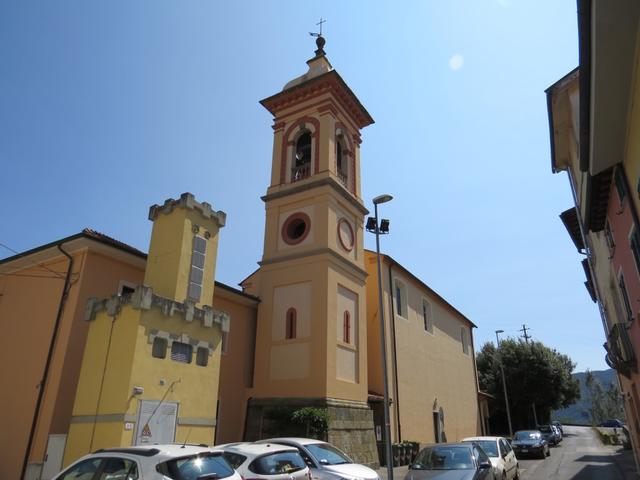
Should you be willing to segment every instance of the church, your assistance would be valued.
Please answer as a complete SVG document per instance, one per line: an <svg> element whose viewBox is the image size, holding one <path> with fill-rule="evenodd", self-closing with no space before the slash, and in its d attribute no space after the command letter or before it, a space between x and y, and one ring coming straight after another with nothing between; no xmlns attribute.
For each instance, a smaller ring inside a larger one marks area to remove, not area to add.
<svg viewBox="0 0 640 480"><path fill-rule="evenodd" d="M258 269L242 280L237 288L215 281L218 242L223 242L226 213L188 193L149 208L153 229L148 253L90 229L0 261L0 314L4 328L0 358L5 367L0 372L4 385L11 385L11 395L0 396L5 428L0 455L0 478L47 479L80 456L98 448L172 442L217 444L283 435L307 436L308 426L291 420L302 408L327 420L322 436L362 463L375 465L382 461L384 448L380 314L384 313L390 407L391 441L442 442L487 432L486 396L478 391L473 335L474 323L391 256L381 255L382 303L378 295L377 253L364 249L365 218L369 213L361 196L360 132L374 120L328 59L324 50L325 39L320 35L306 73L286 83L283 90L259 102L273 115L273 148L271 177L263 199L265 206L264 246Z"/></svg>

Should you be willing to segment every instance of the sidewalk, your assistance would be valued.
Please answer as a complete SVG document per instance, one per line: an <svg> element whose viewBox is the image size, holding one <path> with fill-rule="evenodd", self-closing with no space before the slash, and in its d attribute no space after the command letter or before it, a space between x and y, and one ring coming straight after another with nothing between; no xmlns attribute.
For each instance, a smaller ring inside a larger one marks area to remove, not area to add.
<svg viewBox="0 0 640 480"><path fill-rule="evenodd" d="M640 477L637 472L632 450L627 450L621 448L614 450L612 457L618 468L622 479L627 480L638 480Z"/></svg>
<svg viewBox="0 0 640 480"><path fill-rule="evenodd" d="M393 480L403 480L408 470L408 466L406 464L405 466L393 467ZM378 474L382 480L387 480L387 467L382 467L377 470ZM633 458L631 461L633 462Z"/></svg>

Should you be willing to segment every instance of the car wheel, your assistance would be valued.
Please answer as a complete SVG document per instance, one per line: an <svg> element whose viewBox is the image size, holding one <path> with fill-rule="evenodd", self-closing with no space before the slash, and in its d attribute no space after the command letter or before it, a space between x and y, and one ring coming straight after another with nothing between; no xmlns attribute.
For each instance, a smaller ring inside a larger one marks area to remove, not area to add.
<svg viewBox="0 0 640 480"><path fill-rule="evenodd" d="M544 459L546 458L546 454L544 448L543 448L540 453L540 456L537 458Z"/></svg>
<svg viewBox="0 0 640 480"><path fill-rule="evenodd" d="M546 456L549 457L551 453L550 449L547 449L547 451Z"/></svg>
<svg viewBox="0 0 640 480"><path fill-rule="evenodd" d="M516 468L515 474L513 478L513 480L520 480L519 471L519 465L517 465Z"/></svg>

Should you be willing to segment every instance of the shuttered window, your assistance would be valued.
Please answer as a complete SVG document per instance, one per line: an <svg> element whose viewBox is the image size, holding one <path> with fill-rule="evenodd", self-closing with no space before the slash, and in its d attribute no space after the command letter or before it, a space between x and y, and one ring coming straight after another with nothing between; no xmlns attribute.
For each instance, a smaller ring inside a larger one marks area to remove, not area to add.
<svg viewBox="0 0 640 480"><path fill-rule="evenodd" d="M158 358L162 359L166 358L167 342L166 338L155 337L153 341L152 350L152 355L154 358Z"/></svg>
<svg viewBox="0 0 640 480"><path fill-rule="evenodd" d="M207 366L208 364L209 353L209 349L204 347L198 347L196 353L196 364L199 366Z"/></svg>
<svg viewBox="0 0 640 480"><path fill-rule="evenodd" d="M189 344L173 341L171 348L171 360L184 363L191 363L192 359L192 346Z"/></svg>
<svg viewBox="0 0 640 480"><path fill-rule="evenodd" d="M193 242L193 248L188 291L188 297L193 300L199 302L201 298L203 280L204 278L204 270L206 247L207 242L203 237L195 236Z"/></svg>

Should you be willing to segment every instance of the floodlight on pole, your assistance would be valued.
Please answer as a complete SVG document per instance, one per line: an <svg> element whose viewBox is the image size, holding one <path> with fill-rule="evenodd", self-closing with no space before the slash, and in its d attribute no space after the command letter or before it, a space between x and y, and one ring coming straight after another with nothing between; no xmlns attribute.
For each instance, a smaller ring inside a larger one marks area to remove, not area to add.
<svg viewBox="0 0 640 480"><path fill-rule="evenodd" d="M384 415L384 432L385 454L387 473L387 480L393 480L393 459L391 445L390 418L389 411L390 404L388 386L388 375L386 345L386 330L384 318L384 312L381 267L380 243L379 239L380 235L389 233L389 220L378 221L378 205L390 201L394 198L388 194L384 194L378 196L373 199L374 207L374 217L369 217L366 226L367 231L375 233L376 239L377 268L378 278L378 288L380 336L382 362L384 403L383 407Z"/></svg>
<svg viewBox="0 0 640 480"><path fill-rule="evenodd" d="M513 437L512 423L511 420L510 409L508 399L506 383L503 365L502 358L499 352L500 345L499 334L504 332L504 330L496 330L495 332L496 336L497 348L496 352L498 356L500 365L503 387L505 404L507 416L509 432L510 437Z"/></svg>

